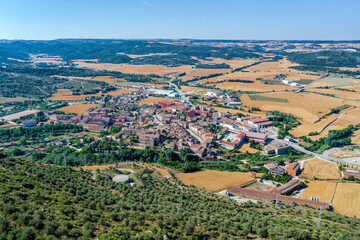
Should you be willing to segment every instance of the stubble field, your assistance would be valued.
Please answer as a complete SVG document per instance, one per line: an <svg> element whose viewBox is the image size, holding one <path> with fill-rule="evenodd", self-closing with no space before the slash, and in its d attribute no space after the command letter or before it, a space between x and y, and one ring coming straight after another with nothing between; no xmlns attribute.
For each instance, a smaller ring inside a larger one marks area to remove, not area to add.
<svg viewBox="0 0 360 240"><path fill-rule="evenodd" d="M356 217L360 217L360 206L359 202L360 196L360 184L358 183L338 183L333 201L333 205L334 211L347 216L351 217L356 216Z"/></svg>
<svg viewBox="0 0 360 240"><path fill-rule="evenodd" d="M307 184L308 186L305 190L300 196L300 198L306 199L310 200L311 197L318 197L320 202L321 201L330 202L332 199L335 191L336 183L337 182L331 181L309 181L311 182Z"/></svg>
<svg viewBox="0 0 360 240"><path fill-rule="evenodd" d="M57 109L57 110L62 111L64 111L66 113L75 113L79 115L84 114L86 110L98 106L95 104L78 104L76 105L71 105Z"/></svg>
<svg viewBox="0 0 360 240"><path fill-rule="evenodd" d="M197 187L203 187L210 191L217 192L225 189L230 186L243 186L254 182L254 180L251 176L251 173L231 172L224 171L208 170L197 171L199 172L187 173L179 173L175 176L184 183L188 185L193 185Z"/></svg>
<svg viewBox="0 0 360 240"><path fill-rule="evenodd" d="M305 162L303 171L301 174L302 177L309 179L314 179L329 180L333 180L340 179L341 175L338 167L336 163L332 163L318 159L314 159Z"/></svg>

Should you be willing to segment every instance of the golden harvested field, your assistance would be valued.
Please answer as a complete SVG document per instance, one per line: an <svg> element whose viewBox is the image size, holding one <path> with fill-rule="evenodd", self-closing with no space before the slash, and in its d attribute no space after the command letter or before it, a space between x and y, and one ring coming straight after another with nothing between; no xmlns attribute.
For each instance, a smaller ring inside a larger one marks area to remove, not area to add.
<svg viewBox="0 0 360 240"><path fill-rule="evenodd" d="M80 101L87 97L96 97L101 95L99 94L90 94L86 95L77 95L61 96L54 96L47 99L47 100L58 101Z"/></svg>
<svg viewBox="0 0 360 240"><path fill-rule="evenodd" d="M345 113L342 117L333 124L323 132L323 134L316 136L311 137L311 139L316 140L327 135L330 130L338 130L346 128L349 125L355 125L360 123L360 109L356 109ZM345 111L348 110L347 108Z"/></svg>
<svg viewBox="0 0 360 240"><path fill-rule="evenodd" d="M261 151L253 148L250 148L250 144L246 142L245 144L244 142L238 150L242 152L246 152L253 153L259 152Z"/></svg>
<svg viewBox="0 0 360 240"><path fill-rule="evenodd" d="M308 135L311 132L315 132L315 131L319 132L330 123L338 117L335 115L331 115L323 119L319 122L315 123L307 122L309 121L302 122L302 125L300 125L297 127L291 130L290 129L290 133L296 136ZM314 139L318 137L319 136L310 136L311 139ZM323 134L319 135L321 137L325 136L324 132Z"/></svg>
<svg viewBox="0 0 360 240"><path fill-rule="evenodd" d="M244 91L261 92L282 91L288 90L289 91L295 89L291 87L286 85L275 85L265 84L259 81L256 81L252 83L234 82L225 82L217 84L216 87L223 89L238 91Z"/></svg>
<svg viewBox="0 0 360 240"><path fill-rule="evenodd" d="M305 190L300 196L300 198L310 200L311 197L319 197L319 201L331 202L333 196L335 191L336 182L332 181L310 181L307 188Z"/></svg>
<svg viewBox="0 0 360 240"><path fill-rule="evenodd" d="M114 165L115 164L112 164L108 165L100 165L88 166L84 167L86 166L81 167L82 169L87 170L95 170L97 169L102 170L106 169L110 167L113 167Z"/></svg>
<svg viewBox="0 0 360 240"><path fill-rule="evenodd" d="M248 112L234 109L225 108L217 107L213 107L216 111L221 112L227 113L228 112L233 114L240 113L247 115L249 114ZM266 115L263 113L251 113L251 115L262 116ZM202 101L200 102L204 102L206 101Z"/></svg>
<svg viewBox="0 0 360 240"><path fill-rule="evenodd" d="M180 100L178 99L169 98L155 97L148 97L150 98L142 99L143 100L139 101L139 104L149 104L158 103L160 101L168 101L175 102Z"/></svg>
<svg viewBox="0 0 360 240"><path fill-rule="evenodd" d="M314 122L315 122L322 116L330 112L330 109L346 104L343 100L335 98L312 93L281 92L282 93L269 93L259 94L259 96L263 96L270 97L287 99L289 102L272 102L256 101L252 100L246 95L241 95L241 100L244 106L250 107L255 107L259 108L264 111L279 111L284 113L291 114L297 117L301 120L302 124L298 127L292 130L291 133L297 136L307 135L315 127L317 130L318 126L314 126ZM319 125L322 125L321 121Z"/></svg>
<svg viewBox="0 0 360 240"><path fill-rule="evenodd" d="M121 78L114 78L110 76L97 76L95 77L91 80L96 81L100 81L109 83L110 82L115 82L120 81L122 82L127 81Z"/></svg>
<svg viewBox="0 0 360 240"><path fill-rule="evenodd" d="M122 94L127 94L131 92L134 92L134 90L126 89L120 89L106 93L107 94L112 96L116 96Z"/></svg>
<svg viewBox="0 0 360 240"><path fill-rule="evenodd" d="M89 108L95 107L98 105L96 104L79 104L75 105L71 105L57 109L57 110L62 111L64 111L66 113L75 113L79 115L84 114L86 110L91 109Z"/></svg>
<svg viewBox="0 0 360 240"><path fill-rule="evenodd" d="M175 176L184 183L188 185L193 185L197 187L203 187L210 191L217 192L225 189L230 186L236 186L240 185L241 186L249 184L255 180L251 177L251 173L233 172L222 171L210 170L203 170L198 172L188 173L179 173Z"/></svg>
<svg viewBox="0 0 360 240"><path fill-rule="evenodd" d="M53 96L67 96L72 95L72 91L68 89L57 89L57 91L54 95L53 93Z"/></svg>
<svg viewBox="0 0 360 240"><path fill-rule="evenodd" d="M343 158L356 157L360 157L360 155L352 154L353 153L339 152L334 152L330 154L330 156L338 158Z"/></svg>
<svg viewBox="0 0 360 240"><path fill-rule="evenodd" d="M302 177L309 179L314 179L314 176L316 179L327 180L331 180L340 179L340 172L337 164L325 161L318 159L312 159L314 160L309 160L304 163L304 168L302 173L301 174Z"/></svg>
<svg viewBox="0 0 360 240"><path fill-rule="evenodd" d="M358 131L355 131L351 137L352 144L360 144L360 130L356 130Z"/></svg>
<svg viewBox="0 0 360 240"><path fill-rule="evenodd" d="M209 76L207 75L218 73L224 73L229 72L232 70L230 69L196 69L195 71L182 77L183 82L184 81L187 81L192 79L196 77Z"/></svg>
<svg viewBox="0 0 360 240"><path fill-rule="evenodd" d="M338 183L333 201L333 205L334 211L347 216L351 217L355 216L360 217L360 206L359 202L360 196L360 184L356 183Z"/></svg>
<svg viewBox="0 0 360 240"><path fill-rule="evenodd" d="M188 73L192 70L193 66L187 65L185 65L177 67L168 67L161 65L141 65L121 64L99 63L92 63L81 61L79 61L81 60L73 62L80 68L84 67L86 68L90 68L98 70L102 70L117 71L124 73L142 74L146 75L151 74L156 74L161 76L167 73L176 72L184 72Z"/></svg>
<svg viewBox="0 0 360 240"><path fill-rule="evenodd" d="M308 88L307 87L307 91L316 92L326 94L330 94L335 96L336 97L347 99L360 99L360 92L351 92L347 91L337 90L333 88L327 89L326 89ZM343 87L338 87L341 88Z"/></svg>

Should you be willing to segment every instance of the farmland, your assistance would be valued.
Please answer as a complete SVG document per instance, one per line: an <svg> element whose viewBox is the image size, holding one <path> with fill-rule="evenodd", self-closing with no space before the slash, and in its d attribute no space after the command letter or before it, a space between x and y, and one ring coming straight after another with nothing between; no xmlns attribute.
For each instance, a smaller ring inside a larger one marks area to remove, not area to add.
<svg viewBox="0 0 360 240"><path fill-rule="evenodd" d="M160 65L139 65L123 64L99 63L80 61L75 61L74 63L80 68L89 68L97 70L101 70L116 71L124 73L141 74L147 75L150 74L156 74L161 76L167 73L176 72L187 72L185 73L191 72L193 66L187 65L182 66L178 67L168 67Z"/></svg>
<svg viewBox="0 0 360 240"><path fill-rule="evenodd" d="M192 72L188 74L183 77L182 78L183 81L187 81L192 79L198 77L208 76L212 74L221 73L221 74L226 73L232 70L228 69L196 69Z"/></svg>
<svg viewBox="0 0 360 240"><path fill-rule="evenodd" d="M307 179L312 179L331 180L340 179L340 172L338 167L337 164L325 161L318 159L314 159L312 160L306 161L304 167L303 171L301 174L301 176Z"/></svg>
<svg viewBox="0 0 360 240"><path fill-rule="evenodd" d="M289 102L288 99L278 98L264 96L254 95L249 95L249 98L254 101L258 101L273 102Z"/></svg>
<svg viewBox="0 0 360 240"><path fill-rule="evenodd" d="M309 200L312 197L318 197L320 201L331 202L332 199L335 191L336 183L337 182L331 181L309 181L311 182L306 185L308 185L304 192L300 195L300 198L307 199Z"/></svg>
<svg viewBox="0 0 360 240"><path fill-rule="evenodd" d="M147 104L149 105L154 103L158 103L160 101L169 101L174 102L179 100L171 98L154 97L149 97L145 99L144 99L139 102L139 104L144 105L142 104Z"/></svg>
<svg viewBox="0 0 360 240"><path fill-rule="evenodd" d="M356 216L356 217L360 217L360 206L359 202L360 196L360 184L358 183L338 183L333 201L333 205L334 211L347 216L351 217Z"/></svg>
<svg viewBox="0 0 360 240"><path fill-rule="evenodd" d="M75 113L79 115L84 114L86 110L90 109L90 108L98 106L95 104L78 104L76 105L71 105L57 109L57 110L62 111L66 113Z"/></svg>
<svg viewBox="0 0 360 240"><path fill-rule="evenodd" d="M326 135L330 130L338 130L346 128L349 125L355 125L360 123L360 109L355 109L348 112L347 112L333 124L328 128L325 130L323 134L316 136L310 137L315 140ZM358 136L358 132L356 132L355 134L354 132L354 136ZM334 115L334 117L338 117L335 115Z"/></svg>
<svg viewBox="0 0 360 240"><path fill-rule="evenodd" d="M114 78L110 76L97 76L91 79L94 81L100 81L110 83L121 81L120 82L126 81L124 79L120 78Z"/></svg>
<svg viewBox="0 0 360 240"><path fill-rule="evenodd" d="M225 189L230 186L243 186L251 183L255 180L251 177L251 173L231 172L222 171L208 170L197 171L199 172L187 173L180 173L176 174L176 177L186 184L189 185L193 185L197 187L203 187L210 191L217 192Z"/></svg>
<svg viewBox="0 0 360 240"><path fill-rule="evenodd" d="M286 91L286 90L290 91L295 89L291 87L286 85L278 85L266 84L256 80L252 83L234 82L223 82L216 85L216 87L221 89L237 91L241 91L246 92L246 91L253 92L263 92L282 91ZM206 79L199 81L200 82L206 82L212 80L210 79ZM240 78L236 78L230 77L227 79L238 79Z"/></svg>

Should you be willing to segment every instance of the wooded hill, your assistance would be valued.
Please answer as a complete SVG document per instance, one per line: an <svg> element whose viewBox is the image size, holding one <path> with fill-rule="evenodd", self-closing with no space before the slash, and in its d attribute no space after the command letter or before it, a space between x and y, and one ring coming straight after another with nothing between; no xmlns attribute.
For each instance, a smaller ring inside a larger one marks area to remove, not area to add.
<svg viewBox="0 0 360 240"><path fill-rule="evenodd" d="M72 168L38 163L29 160L4 157L0 161L0 239L89 239L93 238L104 239L163 239L165 234L169 239L226 239L230 238L243 239L248 237L263 238L326 239L360 239L359 220L324 211L321 227L316 227L318 211L310 208L279 204L275 215L273 206L261 203L255 204L249 203L239 204L229 198L220 196L194 188L185 186L176 179L167 180L154 171L138 168L134 177L136 185L133 187L128 184L112 182L109 171L96 174Z"/></svg>

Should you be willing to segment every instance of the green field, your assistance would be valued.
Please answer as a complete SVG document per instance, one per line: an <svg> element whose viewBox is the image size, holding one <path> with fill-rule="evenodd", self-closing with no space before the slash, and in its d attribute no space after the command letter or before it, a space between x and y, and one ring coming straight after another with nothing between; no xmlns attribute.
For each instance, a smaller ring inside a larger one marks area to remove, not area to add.
<svg viewBox="0 0 360 240"><path fill-rule="evenodd" d="M249 95L249 98L254 101L259 101L276 102L288 102L288 99L278 98L270 97L255 95Z"/></svg>

